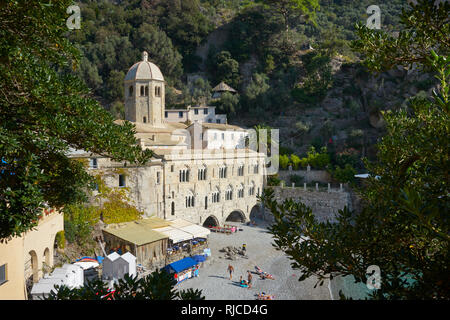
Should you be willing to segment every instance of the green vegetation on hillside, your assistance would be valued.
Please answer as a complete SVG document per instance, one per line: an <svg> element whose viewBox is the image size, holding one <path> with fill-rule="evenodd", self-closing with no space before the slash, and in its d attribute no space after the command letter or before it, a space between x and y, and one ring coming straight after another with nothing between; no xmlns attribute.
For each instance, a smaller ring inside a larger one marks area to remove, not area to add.
<svg viewBox="0 0 450 320"><path fill-rule="evenodd" d="M448 181L450 118L449 83L450 79L449 58L450 49L448 20L450 5L447 1L438 8L425 0L419 0L417 4L402 14L401 19L405 31L396 39L383 32L368 29L364 25L358 28L359 39L353 44L364 56L364 62L374 72L400 64L410 66L417 61L421 75L427 70L433 70L433 74L440 83L439 88L425 95L416 95L400 110L384 112L387 133L377 145L379 151L374 161L365 161L371 176L359 191L362 198L362 207L359 211L340 210L335 222L319 222L310 209L302 203L297 203L290 199L278 204L273 197L273 192L268 189L261 199L274 215L276 222L270 229L275 238L276 247L287 253L293 259L293 266L302 272L300 282L312 276L317 276L319 285L338 276L350 276L363 285L368 284L376 288L370 292L369 299L408 300L446 300L450 298L449 263L450 226L448 213L450 209ZM433 31L438 25L443 25L442 33ZM375 274L371 266L377 266L382 274ZM344 177L346 172L337 172ZM372 282L378 277L379 283Z"/></svg>

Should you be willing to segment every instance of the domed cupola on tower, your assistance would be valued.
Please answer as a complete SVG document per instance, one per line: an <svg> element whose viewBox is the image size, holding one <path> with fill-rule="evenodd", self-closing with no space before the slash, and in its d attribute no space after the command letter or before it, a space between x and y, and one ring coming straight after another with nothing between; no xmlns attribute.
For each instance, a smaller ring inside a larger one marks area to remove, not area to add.
<svg viewBox="0 0 450 320"><path fill-rule="evenodd" d="M161 71L156 65L148 60L148 54L144 50L142 57L142 61L135 63L128 71L124 80L125 98L125 119L132 122L147 123L154 126L160 127L164 126L165 96L165 82Z"/></svg>

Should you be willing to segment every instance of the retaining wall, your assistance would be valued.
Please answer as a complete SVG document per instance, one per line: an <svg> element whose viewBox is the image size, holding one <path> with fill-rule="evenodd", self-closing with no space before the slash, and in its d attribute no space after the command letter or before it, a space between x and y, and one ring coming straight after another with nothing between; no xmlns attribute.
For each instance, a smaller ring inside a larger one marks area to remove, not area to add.
<svg viewBox="0 0 450 320"><path fill-rule="evenodd" d="M331 176L327 171L323 170L279 170L278 175L280 179L285 181L287 185L290 184L290 176L292 175L296 175L300 176L304 178L304 182L309 183L315 181L325 183L327 183L331 181Z"/></svg>
<svg viewBox="0 0 450 320"><path fill-rule="evenodd" d="M335 214L346 206L352 211L352 201L350 192L346 191L345 189L315 190L299 188L285 187L271 187L274 191L274 196L277 201L281 202L288 198L305 203L309 207L316 216L319 221L323 221L327 219L334 220ZM270 211L266 209L264 213L264 219L268 221L273 221L273 217Z"/></svg>

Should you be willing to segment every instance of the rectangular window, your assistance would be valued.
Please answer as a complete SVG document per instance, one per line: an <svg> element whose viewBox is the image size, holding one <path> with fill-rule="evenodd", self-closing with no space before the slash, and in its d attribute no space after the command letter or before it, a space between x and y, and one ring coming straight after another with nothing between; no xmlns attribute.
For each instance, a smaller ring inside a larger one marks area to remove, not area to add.
<svg viewBox="0 0 450 320"><path fill-rule="evenodd" d="M171 165L171 172L174 172L174 165Z"/></svg>
<svg viewBox="0 0 450 320"><path fill-rule="evenodd" d="M194 114L197 115L198 115L199 111L198 113L199 109L194 109Z"/></svg>
<svg viewBox="0 0 450 320"><path fill-rule="evenodd" d="M89 160L90 168L92 169L96 169L98 168L97 159L95 158L90 158Z"/></svg>
<svg viewBox="0 0 450 320"><path fill-rule="evenodd" d="M227 167L221 167L223 168L219 168L219 178L226 178L227 176Z"/></svg>
<svg viewBox="0 0 450 320"><path fill-rule="evenodd" d="M179 113L179 118L183 118L183 113L181 110Z"/></svg>
<svg viewBox="0 0 450 320"><path fill-rule="evenodd" d="M225 138L225 134L223 132L222 134L222 140L226 139Z"/></svg>
<svg viewBox="0 0 450 320"><path fill-rule="evenodd" d="M169 112L165 111L165 118L168 118L168 113Z"/></svg>
<svg viewBox="0 0 450 320"><path fill-rule="evenodd" d="M203 111L203 112L205 115L208 114L208 108L204 108Z"/></svg>
<svg viewBox="0 0 450 320"><path fill-rule="evenodd" d="M0 285L1 285L6 282L7 282L7 264L4 264L0 266Z"/></svg>
<svg viewBox="0 0 450 320"><path fill-rule="evenodd" d="M216 119L216 123L220 124L221 123L220 119Z"/></svg>
<svg viewBox="0 0 450 320"><path fill-rule="evenodd" d="M125 187L125 176L121 174L119 176L119 187Z"/></svg>
<svg viewBox="0 0 450 320"><path fill-rule="evenodd" d="M155 183L160 184L160 172L157 172L157 182Z"/></svg>

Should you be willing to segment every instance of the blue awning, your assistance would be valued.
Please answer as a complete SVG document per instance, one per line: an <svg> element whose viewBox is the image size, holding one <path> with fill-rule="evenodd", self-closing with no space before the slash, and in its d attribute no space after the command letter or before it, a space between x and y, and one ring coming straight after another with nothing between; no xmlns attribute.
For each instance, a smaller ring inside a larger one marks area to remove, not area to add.
<svg viewBox="0 0 450 320"><path fill-rule="evenodd" d="M183 259L172 263L166 266L167 269L171 269L175 271L177 273L187 269L193 266L199 264L193 258L189 257Z"/></svg>
<svg viewBox="0 0 450 320"><path fill-rule="evenodd" d="M206 259L205 255L195 255L192 258L196 261L198 262L196 263L204 262Z"/></svg>

